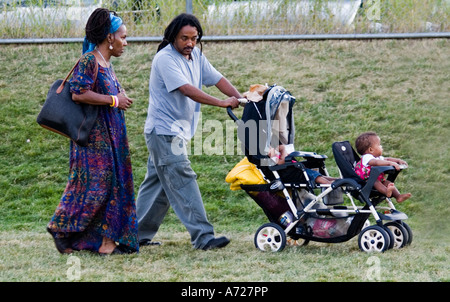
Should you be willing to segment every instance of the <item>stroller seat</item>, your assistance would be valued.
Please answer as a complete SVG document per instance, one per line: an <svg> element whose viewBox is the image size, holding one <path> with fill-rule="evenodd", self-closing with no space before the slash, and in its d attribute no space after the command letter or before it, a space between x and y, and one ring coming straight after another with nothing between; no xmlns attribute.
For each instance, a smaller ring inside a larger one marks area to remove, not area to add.
<svg viewBox="0 0 450 302"><path fill-rule="evenodd" d="M332 151L337 165L343 178L348 178L352 179L362 186L361 194L367 198L371 198L378 203L385 199L385 196L372 187L380 174L384 173L388 174L388 180L393 183L399 172L395 170L395 168L391 166L376 166L372 167L370 176L367 181L362 180L357 174L354 169L360 158L351 145L349 141L341 141L332 143Z"/></svg>
<svg viewBox="0 0 450 302"><path fill-rule="evenodd" d="M242 149L249 161L258 167L265 178L271 181L279 178L278 174L287 169L295 167L304 172L305 168L317 170L320 174L328 176L325 165L325 160L327 156L317 154L313 152L296 151L294 145L295 128L294 123L294 118L292 109L296 99L287 90L280 86L275 85L268 88L262 95L262 100L255 102L250 102L246 104L241 119L238 119L231 110L228 111L229 115L236 123L238 127L238 134L239 138L242 143ZM269 157L268 153L271 148L276 148L281 145L284 146L289 156L286 157L284 164L277 164ZM288 182L297 185L305 185L310 187L310 189L315 187L313 179L311 182L307 177L303 180L294 182Z"/></svg>

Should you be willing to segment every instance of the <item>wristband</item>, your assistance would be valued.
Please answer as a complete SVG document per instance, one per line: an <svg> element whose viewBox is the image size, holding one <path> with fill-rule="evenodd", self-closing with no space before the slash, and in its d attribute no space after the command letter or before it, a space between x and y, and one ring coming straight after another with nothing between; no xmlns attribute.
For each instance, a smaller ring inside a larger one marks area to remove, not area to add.
<svg viewBox="0 0 450 302"><path fill-rule="evenodd" d="M119 100L117 96L111 95L112 100L113 100L111 105L109 106L116 108L118 108L119 104Z"/></svg>

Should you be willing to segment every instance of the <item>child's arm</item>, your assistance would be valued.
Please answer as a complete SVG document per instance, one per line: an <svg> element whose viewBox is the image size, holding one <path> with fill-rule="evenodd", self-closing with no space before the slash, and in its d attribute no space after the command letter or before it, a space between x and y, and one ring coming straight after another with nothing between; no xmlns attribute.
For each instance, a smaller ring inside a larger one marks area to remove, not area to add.
<svg viewBox="0 0 450 302"><path fill-rule="evenodd" d="M281 163L281 159L280 152L279 151L272 147L270 147L270 149L268 153L269 158L276 164L283 164Z"/></svg>
<svg viewBox="0 0 450 302"><path fill-rule="evenodd" d="M277 165L281 165L285 163L285 159L288 154L286 150L284 145L280 145L277 150L272 147L270 149L268 153L268 155Z"/></svg>
<svg viewBox="0 0 450 302"><path fill-rule="evenodd" d="M285 162L285 158L290 154L288 154L286 149L284 145L280 145L279 148L280 156L280 160L279 164L284 164Z"/></svg>
<svg viewBox="0 0 450 302"><path fill-rule="evenodd" d="M396 170L400 170L400 167L398 163L390 160L392 158L387 158L383 160L374 158L375 159L371 159L368 163L368 165L373 166L394 166Z"/></svg>
<svg viewBox="0 0 450 302"><path fill-rule="evenodd" d="M394 162L400 165L406 165L407 167L407 162L401 159L388 157L384 159L388 161Z"/></svg>

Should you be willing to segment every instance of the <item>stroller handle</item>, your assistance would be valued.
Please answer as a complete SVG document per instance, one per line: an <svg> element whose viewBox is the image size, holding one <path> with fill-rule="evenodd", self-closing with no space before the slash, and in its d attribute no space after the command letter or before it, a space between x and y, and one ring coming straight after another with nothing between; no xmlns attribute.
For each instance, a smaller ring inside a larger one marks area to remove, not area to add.
<svg viewBox="0 0 450 302"><path fill-rule="evenodd" d="M228 106L227 108L227 112L228 114L235 122L239 120L233 112L231 106ZM241 106L245 106L249 101L245 98L239 98L238 100Z"/></svg>
<svg viewBox="0 0 450 302"><path fill-rule="evenodd" d="M234 113L233 114L232 107L230 106L227 107L227 112L229 116L230 116L232 120L236 122L237 120L238 122L238 119Z"/></svg>

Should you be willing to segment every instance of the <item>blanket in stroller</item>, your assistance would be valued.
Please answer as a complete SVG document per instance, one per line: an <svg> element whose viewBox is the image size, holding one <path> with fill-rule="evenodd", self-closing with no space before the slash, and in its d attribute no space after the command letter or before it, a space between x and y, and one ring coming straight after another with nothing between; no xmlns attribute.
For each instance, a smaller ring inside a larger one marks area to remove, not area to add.
<svg viewBox="0 0 450 302"><path fill-rule="evenodd" d="M242 189L240 185L250 185L265 184L266 182L257 167L253 163L249 162L248 158L244 157L228 174L225 179L227 183L230 183L230 189L234 191Z"/></svg>

